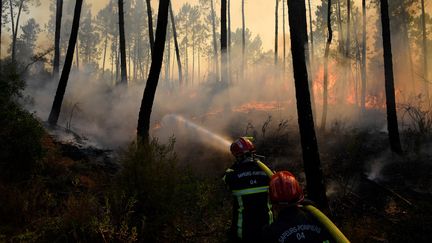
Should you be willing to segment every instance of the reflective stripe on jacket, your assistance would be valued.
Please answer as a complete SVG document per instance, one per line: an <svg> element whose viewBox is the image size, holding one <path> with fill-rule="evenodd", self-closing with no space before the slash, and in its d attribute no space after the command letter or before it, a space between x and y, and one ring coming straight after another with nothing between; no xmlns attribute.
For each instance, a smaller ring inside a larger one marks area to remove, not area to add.
<svg viewBox="0 0 432 243"><path fill-rule="evenodd" d="M273 219L271 208L268 198L268 188L269 178L266 174L257 164L255 160L249 160L243 162L237 163L227 170L224 177L225 182L231 191L233 196L233 202L232 231L240 239L250 242L260 239L260 234L263 227L271 223Z"/></svg>

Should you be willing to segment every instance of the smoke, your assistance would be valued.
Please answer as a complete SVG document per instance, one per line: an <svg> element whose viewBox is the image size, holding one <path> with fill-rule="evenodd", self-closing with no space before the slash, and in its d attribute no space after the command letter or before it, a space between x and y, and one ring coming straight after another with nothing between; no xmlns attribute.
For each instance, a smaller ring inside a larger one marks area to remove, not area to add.
<svg viewBox="0 0 432 243"><path fill-rule="evenodd" d="M195 68L195 82L179 87L174 67L169 77L175 77L167 80L162 71L151 119L151 135L158 137L163 141L173 135L178 138L186 136L194 137L196 135L187 128L178 126L177 122L166 122L166 115L175 114L196 125L227 138L245 135L249 124L260 124L271 115L274 120L296 120L297 115L294 83L290 55L283 66L282 57L277 68L273 64L273 53L269 51L257 51L247 47L248 62L243 69L240 44L233 43L230 59L230 78L229 89L225 89L216 81L212 61L204 71L205 61L201 60L201 76ZM141 80L131 80L127 86L113 86L114 81L101 78L93 71L79 72L75 70L71 74L60 117L59 125L70 128L96 142L103 147L117 147L126 145L135 138L139 110L145 83ZM375 40L380 34L376 26L377 20L374 11L369 11L368 26L370 30L368 38L368 57L366 101L367 113L360 113L360 80L359 67L352 57L350 68L346 66L342 57L337 56L337 37L332 44L332 52L329 69L329 103L327 127L339 124L374 127L378 130L385 125L385 102L382 58L379 45L375 45ZM41 120L46 120L50 111L57 86L59 80L38 80L32 77L28 81L27 94L34 98L34 103L26 107L31 111L35 111ZM319 126L322 114L323 98L323 58L324 42L315 41L315 56L310 74L312 81L315 100L315 124ZM408 87L412 83L406 81L410 76L410 66L402 63L406 58L406 48L396 48L394 52L397 98L399 103L420 89L420 84L415 91ZM94 2L92 8L100 8L104 4ZM257 31L264 39L268 39L268 35ZM164 129L156 128L165 120ZM399 33L393 33L396 39L402 39ZM192 76L191 64L189 63L189 76ZM267 46L267 41L263 41L263 46ZM414 58L414 65L419 65ZM88 68L81 66L81 71ZM419 50L413 49L413 53Z"/></svg>
<svg viewBox="0 0 432 243"><path fill-rule="evenodd" d="M383 181L387 179L384 174L384 169L391 164L400 163L401 161L403 159L389 150L384 152L380 155L376 157L365 163L365 174L369 180L378 181Z"/></svg>

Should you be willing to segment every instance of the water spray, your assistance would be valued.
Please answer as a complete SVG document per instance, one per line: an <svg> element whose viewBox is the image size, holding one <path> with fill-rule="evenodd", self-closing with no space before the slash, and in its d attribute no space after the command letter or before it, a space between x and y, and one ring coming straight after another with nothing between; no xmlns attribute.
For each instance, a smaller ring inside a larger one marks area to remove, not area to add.
<svg viewBox="0 0 432 243"><path fill-rule="evenodd" d="M174 128L172 129L178 128L182 128L187 131L189 136L194 136L199 139L201 139L205 143L213 146L225 151L229 151L228 150L231 144L230 140L210 131L207 129L194 123L179 115L173 114L167 114L162 119L162 126L168 126Z"/></svg>

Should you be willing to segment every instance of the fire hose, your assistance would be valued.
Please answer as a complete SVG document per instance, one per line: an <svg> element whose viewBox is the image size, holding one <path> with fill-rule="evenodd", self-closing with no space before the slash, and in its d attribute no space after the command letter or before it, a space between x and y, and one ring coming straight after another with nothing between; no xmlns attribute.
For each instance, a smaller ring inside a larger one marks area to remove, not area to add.
<svg viewBox="0 0 432 243"><path fill-rule="evenodd" d="M339 243L348 243L350 242L346 237L332 221L323 213L317 208L311 205L306 205L302 207L305 209L313 215L329 232L335 240ZM257 163L260 168L271 178L274 174L274 172L269 169L264 163L258 160L257 159Z"/></svg>

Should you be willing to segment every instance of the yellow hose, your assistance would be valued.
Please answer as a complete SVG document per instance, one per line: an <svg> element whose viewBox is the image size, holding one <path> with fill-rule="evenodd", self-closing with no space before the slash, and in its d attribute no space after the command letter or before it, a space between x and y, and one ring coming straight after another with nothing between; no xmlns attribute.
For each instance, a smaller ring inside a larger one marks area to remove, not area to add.
<svg viewBox="0 0 432 243"><path fill-rule="evenodd" d="M335 240L339 243L348 243L350 242L345 236L331 220L317 208L311 205L307 205L303 207L312 214L329 232ZM257 159L257 163L260 168L271 178L274 174L274 172L269 169L264 163L258 160Z"/></svg>
<svg viewBox="0 0 432 243"><path fill-rule="evenodd" d="M350 242L345 236L331 220L317 208L311 205L307 205L303 207L312 214L329 232L335 240L339 243L348 243Z"/></svg>
<svg viewBox="0 0 432 243"><path fill-rule="evenodd" d="M269 169L264 163L258 160L257 159L257 163L260 168L271 178L273 176L274 172Z"/></svg>

